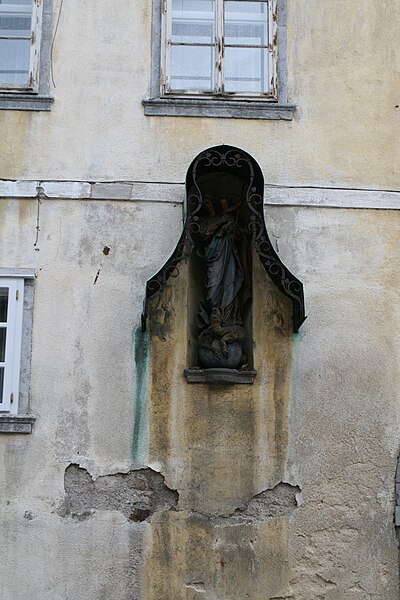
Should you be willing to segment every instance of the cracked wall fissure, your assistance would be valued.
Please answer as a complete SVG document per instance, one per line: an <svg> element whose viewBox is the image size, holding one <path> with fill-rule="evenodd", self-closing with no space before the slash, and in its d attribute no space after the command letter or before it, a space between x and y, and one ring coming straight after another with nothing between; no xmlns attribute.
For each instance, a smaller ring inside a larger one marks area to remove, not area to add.
<svg viewBox="0 0 400 600"><path fill-rule="evenodd" d="M150 468L132 470L127 473L117 473L106 475L93 479L87 470L76 464L71 464L65 469L64 482L66 497L63 515L69 515L81 519L89 517L97 510L116 510L121 512L131 521L142 521L150 517L156 512L179 511L179 492L166 486L164 476ZM236 524L255 523L286 516L298 507L297 496L301 492L300 487L281 482L271 489L265 490L255 495L247 502L235 509L232 513L224 515L206 514L189 511L201 518L207 518L219 524Z"/></svg>

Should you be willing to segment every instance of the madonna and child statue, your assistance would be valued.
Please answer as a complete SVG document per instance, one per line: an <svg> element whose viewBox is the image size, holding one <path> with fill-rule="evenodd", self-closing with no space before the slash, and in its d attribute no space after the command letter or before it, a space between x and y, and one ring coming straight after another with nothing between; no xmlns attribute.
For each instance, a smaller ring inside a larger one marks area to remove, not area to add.
<svg viewBox="0 0 400 600"><path fill-rule="evenodd" d="M245 335L242 310L250 295L250 287L246 241L240 221L240 201L235 201L227 197L215 198L207 194L204 198L202 215L199 219L199 226L197 246L197 255L202 259L204 267L204 280L197 314L198 328L198 358L199 366L205 368L217 368L240 369L246 365L247 359L243 346Z"/></svg>
<svg viewBox="0 0 400 600"><path fill-rule="evenodd" d="M258 256L267 274L281 292L292 301L293 309L293 331L297 331L306 318L302 283L283 264L272 245L266 229L263 207L264 180L260 167L249 154L237 148L223 145L204 150L192 161L186 176L187 211L184 227L174 252L159 271L147 281L141 329L145 332L149 316L151 322L151 302L159 299L169 279L179 275L179 262L188 260L187 315L188 330L187 363L184 372L188 383L253 383L256 373L253 362L252 289L253 254ZM154 316L153 326L157 329Z"/></svg>

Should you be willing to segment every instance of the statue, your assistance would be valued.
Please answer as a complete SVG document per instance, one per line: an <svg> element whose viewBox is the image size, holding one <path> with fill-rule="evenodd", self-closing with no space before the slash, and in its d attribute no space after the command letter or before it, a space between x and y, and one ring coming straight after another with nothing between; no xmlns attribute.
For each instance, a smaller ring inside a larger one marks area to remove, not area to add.
<svg viewBox="0 0 400 600"><path fill-rule="evenodd" d="M141 330L146 331L150 300L158 298L166 287L170 279L179 275L179 264L187 259L188 284L187 289L187 367L184 371L188 383L235 383L252 384L256 375L253 358L253 317L260 318L259 312L253 313L252 291L253 287L253 257L258 256L266 273L284 295L291 301L293 309L293 331L297 332L306 318L305 311L303 285L284 265L272 246L265 224L263 199L264 181L260 167L254 159L241 149L225 145L205 149L192 162L186 175L186 217L183 229L174 251L162 267L147 282ZM168 337L168 323L163 323L162 331L153 317L153 332ZM165 306L171 311L170 303Z"/></svg>
<svg viewBox="0 0 400 600"><path fill-rule="evenodd" d="M245 280L245 275L238 245L243 234L239 223L240 201L235 203L222 196L217 203L210 195L204 197L204 215L200 220L200 255L205 261L206 271L204 292L199 304L198 317L200 332L198 336L198 355L201 365L206 368L237 368L245 362L242 346L242 342L245 336L241 312L242 306L241 297Z"/></svg>

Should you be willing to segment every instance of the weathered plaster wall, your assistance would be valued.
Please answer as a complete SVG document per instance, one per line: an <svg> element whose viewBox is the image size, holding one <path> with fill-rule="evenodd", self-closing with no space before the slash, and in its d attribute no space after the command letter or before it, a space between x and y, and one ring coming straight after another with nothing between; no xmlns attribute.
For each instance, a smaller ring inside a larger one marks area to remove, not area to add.
<svg viewBox="0 0 400 600"><path fill-rule="evenodd" d="M6 178L79 179L183 181L189 160L206 147L223 143L242 146L259 161L268 181L281 184L397 189L400 156L398 146L400 121L398 32L400 25L400 4L395 0L387 0L384 4L371 0L288 0L288 98L298 106L294 122L267 122L242 120L144 117L141 101L149 95L150 67L151 0L128 0L118 3L118 9L111 11L108 1L84 2L80 0L70 0L63 3L53 54L53 70L56 87L52 89L55 100L50 113L0 112L0 136L3 142L0 152L1 176ZM54 24L58 15L60 0L54 0Z"/></svg>
<svg viewBox="0 0 400 600"><path fill-rule="evenodd" d="M7 600L246 600L397 600L399 596L398 551L393 523L395 470L400 446L399 211L289 206L295 204L398 208L398 194L354 191L341 188L399 190L399 48L400 4L394 0L381 3L371 0L288 0L288 94L297 107L293 122L144 117L141 100L149 95L150 67L151 1L127 0L110 10L110 2L75 0L54 0L54 25L60 16L53 54L54 103L50 112L0 111L0 178L32 182L0 185L0 266L36 269L30 397L35 423L32 435L0 435L0 598ZM282 259L305 284L308 319L296 337L289 333L289 308L255 261L254 283L255 385L230 388L187 384L182 376L186 361L187 275L186 264L153 309L151 333L141 334L139 324L145 281L160 267L173 249L181 229L182 185L158 186L157 182L182 183L192 158L207 147L223 143L245 148L260 163L266 182L287 187L267 187L269 233ZM36 182L52 179L39 199L35 198ZM122 181L117 191L101 185L101 181Z"/></svg>
<svg viewBox="0 0 400 600"><path fill-rule="evenodd" d="M106 513L98 512L83 522L67 513L63 471L71 463L82 465L94 476L118 472L127 473L132 463L131 451L133 422L133 332L140 315L142 282L157 265L158 256L151 256L154 246L166 257L168 252L169 234L163 242L148 220L152 213L155 219L161 218L170 235L179 230L180 209L169 206L79 202L44 201L39 207L39 233L36 247L37 201L1 201L0 206L0 263L6 266L28 266L36 268L34 323L31 372L31 410L37 418L32 436L2 435L0 440L2 517L0 596L6 600L83 598L93 600L113 597L123 599L139 597L137 571L142 535L147 523L132 524L119 509ZM111 248L107 256L103 252L105 245ZM147 224L141 222L145 214Z"/></svg>
<svg viewBox="0 0 400 600"><path fill-rule="evenodd" d="M167 257L181 229L180 207L164 203L44 200L39 206L39 232L35 247L38 203L32 199L0 201L0 263L5 266L36 268L31 384L31 411L38 417L31 435L1 435L1 557L0 596L8 600L133 599L147 600L214 599L229 600L286 598L291 600L398 599L398 553L393 523L395 474L399 445L399 335L398 272L400 215L398 211L268 207L266 220L282 258L304 282L309 316L300 334L291 336L288 325L288 307L255 262L255 359L258 376L254 385L222 389L185 383L185 266L163 296L154 319L158 324L150 338L141 339L137 329L145 281Z"/></svg>
<svg viewBox="0 0 400 600"><path fill-rule="evenodd" d="M290 311L255 262L254 313L255 362L258 373L254 386L187 386L179 368L183 354L174 354L174 348L184 348L186 324L181 318L186 304L184 289L174 283L165 298L175 308L169 337L154 335L152 354L155 373L150 398L155 408L151 423L161 421L165 415L172 414L173 436L167 428L159 426L149 450L149 461L161 460L160 469L180 492L179 506L191 515L189 520L170 514L152 527L152 549L166 569L173 563L169 592L161 593L158 580L147 574L146 598L187 598L188 582L201 582L198 592L209 598L339 598L398 598L398 555L393 524L394 498L394 477L399 440L398 293L399 279L395 270L399 221L397 212L387 214L359 211L269 209L267 214L274 237L284 244L287 258L305 282L309 317L301 333L292 339L290 332ZM272 490L281 481L298 487L297 507L282 517L241 523L231 522L228 516L262 490ZM209 564L200 563L208 555L216 569L221 552L235 572L225 571L215 574ZM179 552L188 538L197 550L193 559L186 562ZM286 567L281 570L264 562L268 558L273 561L277 554ZM166 560L162 544L174 547ZM380 239L376 252L370 251L372 240ZM222 528L230 535L221 537L221 515L225 517ZM186 564L180 575L178 564ZM255 552L249 564L248 552ZM270 530L281 532L276 538ZM149 566L155 561L151 553Z"/></svg>

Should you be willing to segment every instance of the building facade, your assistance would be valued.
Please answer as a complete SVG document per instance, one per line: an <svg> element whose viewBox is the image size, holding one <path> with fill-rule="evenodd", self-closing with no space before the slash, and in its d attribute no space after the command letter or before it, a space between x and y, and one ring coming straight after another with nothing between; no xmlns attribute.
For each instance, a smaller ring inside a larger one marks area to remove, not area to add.
<svg viewBox="0 0 400 600"><path fill-rule="evenodd" d="M125 0L113 3L97 0L10 0L0 3L0 349L1 560L0 595L4 600L245 600L396 600L399 596L399 560L395 521L397 461L400 447L399 162L399 50L400 5L396 2L312 0ZM193 288L203 285L194 261L184 257L161 293L151 300L145 331L141 322L147 281L166 264L181 234L190 191L185 183L192 161L207 150L226 145L250 156L263 175L265 221L274 253L304 285L307 319L294 334L291 304L251 251L251 348L254 383L188 382Z"/></svg>

